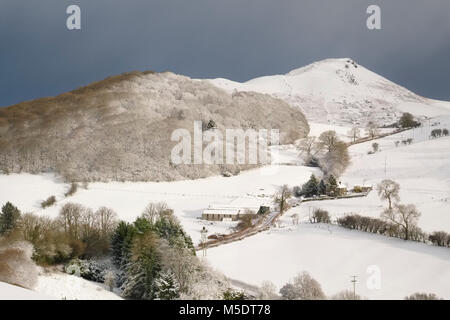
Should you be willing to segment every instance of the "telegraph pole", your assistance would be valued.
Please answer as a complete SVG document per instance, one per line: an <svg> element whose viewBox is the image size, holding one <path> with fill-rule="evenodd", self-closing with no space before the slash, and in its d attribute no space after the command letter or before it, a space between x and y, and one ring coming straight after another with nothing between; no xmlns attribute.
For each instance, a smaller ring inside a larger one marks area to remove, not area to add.
<svg viewBox="0 0 450 320"><path fill-rule="evenodd" d="M206 257L206 248L207 234L208 230L203 226L202 230L200 231L201 235L201 241L202 251L203 257Z"/></svg>
<svg viewBox="0 0 450 320"><path fill-rule="evenodd" d="M353 275L355 276L352 276L352 280L351 281L353 284L353 292L354 300L356 300L356 285L357 279L356 281L357 276Z"/></svg>

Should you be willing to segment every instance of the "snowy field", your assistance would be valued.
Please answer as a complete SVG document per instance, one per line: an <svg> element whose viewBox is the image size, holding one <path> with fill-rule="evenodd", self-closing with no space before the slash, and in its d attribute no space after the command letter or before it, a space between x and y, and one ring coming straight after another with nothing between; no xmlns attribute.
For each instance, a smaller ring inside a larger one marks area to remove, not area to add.
<svg viewBox="0 0 450 320"><path fill-rule="evenodd" d="M98 283L86 280L79 277L62 273L41 273L38 278L38 283L34 290L30 290L0 282L0 300L123 300L120 296L107 290L103 284Z"/></svg>
<svg viewBox="0 0 450 320"><path fill-rule="evenodd" d="M357 275L359 279L358 292L370 299L400 299L417 291L432 292L446 299L450 299L450 249L442 248L345 229L333 226L307 224L309 215L315 207L328 210L334 218L350 213L379 217L386 204L379 199L376 191L372 191L367 198L344 199L305 203L288 211L282 221L282 228L276 228L240 242L208 250L208 260L228 276L258 286L263 280L270 280L280 287L298 272L307 270L320 282L328 296L351 287L350 276ZM372 149L372 141L350 147L352 163L340 180L349 187L356 185L374 186L385 178L393 179L401 185L401 202L415 204L422 213L418 226L428 232L443 230L450 233L450 136L429 140L430 131L437 128L450 128L450 116L443 116L432 120L423 127L377 140L381 151L371 155L366 153ZM371 290L365 285L368 278L367 268L373 265L378 266L381 273L381 290ZM295 213L299 214L302 224L293 227L290 216ZM414 138L413 144L395 147L395 141L401 141L409 138Z"/></svg>
<svg viewBox="0 0 450 320"><path fill-rule="evenodd" d="M117 212L120 219L132 222L139 216L150 202L164 201L173 209L187 231L196 243L200 240L200 231L205 224L210 232L228 233L234 223L216 223L199 220L204 209L211 205L223 204L232 205L237 202L244 205L253 205L261 203L272 202L272 196L277 187L283 184L292 186L301 184L308 180L312 173L319 173L317 169L300 166L279 165L242 172L239 176L227 177L212 177L204 179L169 182L132 183L128 182L95 183L89 184L88 189L79 188L74 196L67 198L63 196L69 186L56 182L52 183L48 176L43 177L23 174L17 175L0 175L0 205L10 200L24 212L34 212L52 217L56 217L62 205L68 202L80 203L95 210L102 206L106 206L113 209ZM59 201L56 205L44 210L40 208L39 203L51 195L55 195ZM13 191L8 186L14 186Z"/></svg>
<svg viewBox="0 0 450 320"><path fill-rule="evenodd" d="M26 289L17 286L11 285L0 281L0 301L3 300L54 300L54 298L45 295L41 293Z"/></svg>
<svg viewBox="0 0 450 320"><path fill-rule="evenodd" d="M357 231L353 231L334 226L303 224L293 226L286 214L283 228L276 228L241 241L207 250L207 261L231 278L255 285L259 285L266 280L271 281L279 288L301 271L307 271L321 284L325 294L330 296L340 291L352 288L351 276L357 275L357 293L371 299L402 299L406 296L415 292L432 292L443 298L450 299L450 249L430 246L424 244L405 241ZM376 266L380 272L380 289L369 289L366 283L371 279L371 266Z"/></svg>
<svg viewBox="0 0 450 320"><path fill-rule="evenodd" d="M398 299L417 291L433 292L450 300L450 250L442 248L323 225L310 225L305 222L312 207L319 207L330 211L333 217L338 217L346 213L354 213L378 217L385 205L373 191L365 198L311 202L291 209L282 220L282 226L235 243L208 250L208 262L231 278L258 285L265 280L272 281L279 287L300 271L308 271L321 283L326 294L330 295L351 287L350 276L358 275L357 292L371 299ZM80 203L95 210L102 206L110 207L118 213L120 220L133 221L150 202L165 201L172 207L186 230L192 237L195 243L199 242L201 228L206 225L210 233L228 233L234 222L207 222L199 219L203 210L212 204L252 204L272 201L271 196L277 187L284 184L292 186L300 185L307 181L312 172L320 176L318 169L289 165L281 165L246 171L235 177L212 177L200 180L154 183L124 183L118 182L89 184L88 189L80 188L73 197L63 198L69 186L52 175L31 175L27 174L0 176L0 205L10 200L23 211L56 217L61 206L68 202ZM450 136L429 140L430 130L437 128L450 128L450 116L435 118L423 127L377 140L381 150L373 155L366 154L371 148L372 141L350 147L352 163L340 180L350 187L354 185L375 185L385 178L390 178L400 183L402 203L415 203L422 213L418 226L429 232L439 230L450 231ZM79 283L81 279L66 275L41 275L37 290L40 294L60 299L113 299L119 297L103 289L101 285L88 282ZM365 284L368 278L367 267L377 265L381 272L381 290L369 290ZM295 163L298 152L292 147L281 146L278 163ZM42 210L39 203L54 194L58 201L55 206ZM318 135L325 130L332 130L333 126L312 124L312 134ZM289 216L294 213L300 213L301 225L293 226ZM394 142L404 140L411 137L415 140L411 145L395 147ZM338 127L339 134L344 137L348 127Z"/></svg>
<svg viewBox="0 0 450 320"><path fill-rule="evenodd" d="M40 274L37 287L34 290L41 295L55 298L61 300L123 300L120 296L106 289L105 285L87 280L76 276L62 273L50 273L46 274Z"/></svg>

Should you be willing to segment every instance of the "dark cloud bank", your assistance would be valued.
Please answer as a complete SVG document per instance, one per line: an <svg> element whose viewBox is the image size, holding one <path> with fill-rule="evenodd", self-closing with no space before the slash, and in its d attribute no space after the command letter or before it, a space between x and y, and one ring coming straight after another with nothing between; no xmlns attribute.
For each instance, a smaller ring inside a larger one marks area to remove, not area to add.
<svg viewBox="0 0 450 320"><path fill-rule="evenodd" d="M346 0L177 0L71 0L0 0L0 105L4 106L29 99L58 94L114 74L135 70L171 71L197 78L225 77L233 80L242 81L262 75L284 73L293 69L324 58L351 57L368 68L422 95L438 99L450 100L450 0L392 0L388 1ZM82 31L68 31L65 26L67 16L64 11L71 4L78 4L82 10ZM365 27L366 9L369 4L378 4L382 10L382 30L370 31Z"/></svg>

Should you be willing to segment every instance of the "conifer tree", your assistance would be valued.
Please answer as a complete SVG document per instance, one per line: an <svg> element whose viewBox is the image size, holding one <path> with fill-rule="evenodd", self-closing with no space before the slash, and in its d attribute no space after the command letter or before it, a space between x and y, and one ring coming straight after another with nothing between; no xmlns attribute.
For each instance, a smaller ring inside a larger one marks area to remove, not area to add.
<svg viewBox="0 0 450 320"><path fill-rule="evenodd" d="M149 231L142 235L138 235L133 242L132 253L131 259L127 267L126 279L122 287L123 289L122 295L127 298L136 299L141 299L150 300L155 298L155 280L161 268L161 253L158 247L158 236L153 232Z"/></svg>
<svg viewBox="0 0 450 320"><path fill-rule="evenodd" d="M335 195L337 191L338 185L337 181L333 175L330 175L328 179L327 192L328 195Z"/></svg>
<svg viewBox="0 0 450 320"><path fill-rule="evenodd" d="M161 272L158 277L155 281L155 292L156 290L155 296L157 299L164 300L173 300L179 297L180 291L180 286L174 275L170 270L165 272Z"/></svg>
<svg viewBox="0 0 450 320"><path fill-rule="evenodd" d="M303 195L306 197L311 197L318 194L318 190L319 184L317 179L314 174L312 174L308 182L304 184L302 191Z"/></svg>
<svg viewBox="0 0 450 320"><path fill-rule="evenodd" d="M2 207L2 210L0 216L0 234L5 234L9 232L15 228L19 219L21 214L18 208L13 205L12 203L8 202Z"/></svg>
<svg viewBox="0 0 450 320"><path fill-rule="evenodd" d="M327 191L327 186L324 181L323 179L322 179L319 184L318 189L318 194L321 195L325 195Z"/></svg>

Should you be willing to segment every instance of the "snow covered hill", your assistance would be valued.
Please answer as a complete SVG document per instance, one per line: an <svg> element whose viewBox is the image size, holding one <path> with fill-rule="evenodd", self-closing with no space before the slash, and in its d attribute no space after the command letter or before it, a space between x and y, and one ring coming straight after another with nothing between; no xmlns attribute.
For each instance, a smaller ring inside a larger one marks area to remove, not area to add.
<svg viewBox="0 0 450 320"><path fill-rule="evenodd" d="M241 241L213 248L207 250L207 260L215 267L231 278L255 285L261 285L263 281L270 281L276 285L278 289L300 272L306 271L319 281L326 295L331 296L341 291L352 289L351 276L357 275L357 293L370 299L401 299L415 292L432 292L445 299L450 299L450 249L430 246L420 243L411 242L327 225L302 223L293 227L290 217L285 216L284 227L272 229ZM366 285L374 269L380 272L380 289Z"/></svg>
<svg viewBox="0 0 450 320"><path fill-rule="evenodd" d="M392 179L400 184L400 196L403 203L414 203L422 214L418 225L427 232L443 230L450 233L450 137L442 137L435 139L430 139L430 132L435 129L450 129L450 116L442 116L431 120L421 127L376 140L379 145L380 151L374 154L367 154L371 150L373 141L350 146L351 164L344 173L340 180L350 188L356 185L374 186L385 178ZM380 200L375 190L366 198L347 199L306 203L293 211L303 217L307 217L311 207L318 207L328 210L335 218L350 213L358 213L365 216L378 217L386 204ZM409 139L413 139L412 145L404 145L400 142ZM399 147L395 146L395 141L400 141Z"/></svg>
<svg viewBox="0 0 450 320"><path fill-rule="evenodd" d="M0 281L0 300L52 300L52 298L40 293L9 284Z"/></svg>
<svg viewBox="0 0 450 320"><path fill-rule="evenodd" d="M208 250L208 259L211 264L230 277L254 285L259 285L266 279L280 287L301 271L307 271L320 282L325 292L330 295L345 289L351 289L350 276L358 275L357 292L370 299L401 299L415 292L432 292L446 299L450 299L450 273L450 249L345 229L335 226L308 224L308 217L315 208L327 210L334 219L347 214L356 213L364 216L379 217L387 203L380 200L375 190L366 197L360 198L306 202L289 210L282 219L281 227L241 241ZM415 204L422 215L417 224L426 232L441 231L450 232L450 137L429 139L431 130L450 128L450 116L440 116L429 121L422 127L376 140L381 151L369 155L373 141L351 146L350 151L352 163L340 180L349 187L356 185L374 186L386 177L400 183L400 196L402 203ZM369 266L378 266L381 273L381 289L372 290L365 284L371 275L367 272ZM300 225L293 225L291 217L297 213L301 221ZM395 142L413 139L412 144L395 146Z"/></svg>
<svg viewBox="0 0 450 320"><path fill-rule="evenodd" d="M253 91L272 95L300 108L307 117L309 121L330 124L364 126L369 121L376 121L380 126L394 123L403 112L407 111L417 115L430 116L435 116L443 114L450 114L450 103L431 100L417 95L410 91L359 65L350 58L342 59L327 59L292 71L284 75L265 76L253 79L244 83L235 82L222 78L209 80L215 85L230 92L236 91Z"/></svg>

